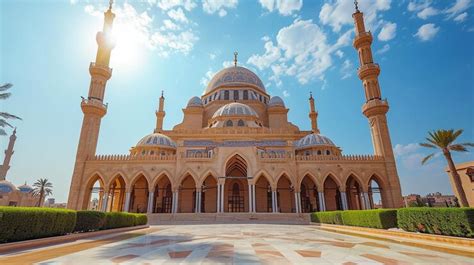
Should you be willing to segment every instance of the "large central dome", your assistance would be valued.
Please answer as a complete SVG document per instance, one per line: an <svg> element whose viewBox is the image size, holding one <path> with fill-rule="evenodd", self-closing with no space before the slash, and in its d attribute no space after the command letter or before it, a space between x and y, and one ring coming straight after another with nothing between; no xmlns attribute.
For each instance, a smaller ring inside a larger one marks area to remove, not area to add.
<svg viewBox="0 0 474 265"><path fill-rule="evenodd" d="M245 85L254 87L263 92L266 93L265 88L262 82L258 76L254 73L248 69L243 67L237 66L232 66L222 70L215 75L214 76L209 83L203 94L207 94L215 90L220 87L225 86L245 86Z"/></svg>

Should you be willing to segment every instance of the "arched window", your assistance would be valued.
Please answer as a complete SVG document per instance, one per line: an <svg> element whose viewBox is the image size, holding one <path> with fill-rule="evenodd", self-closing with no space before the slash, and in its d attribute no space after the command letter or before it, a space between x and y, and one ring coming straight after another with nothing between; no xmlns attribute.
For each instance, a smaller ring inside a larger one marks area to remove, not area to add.
<svg viewBox="0 0 474 265"><path fill-rule="evenodd" d="M224 92L224 100L229 100L229 91L227 90L225 91Z"/></svg>
<svg viewBox="0 0 474 265"><path fill-rule="evenodd" d="M239 91L238 90L234 90L233 93L233 98L234 100L238 100L239 98Z"/></svg>
<svg viewBox="0 0 474 265"><path fill-rule="evenodd" d="M226 120L225 127L232 127L233 126L233 122L231 120L228 120L227 122Z"/></svg>
<svg viewBox="0 0 474 265"><path fill-rule="evenodd" d="M326 150L326 155L330 155L330 151L328 150Z"/></svg>
<svg viewBox="0 0 474 265"><path fill-rule="evenodd" d="M241 127L245 126L245 124L243 120L239 120L237 126Z"/></svg>
<svg viewBox="0 0 474 265"><path fill-rule="evenodd" d="M248 90L244 90L243 93L243 98L244 100L248 100Z"/></svg>
<svg viewBox="0 0 474 265"><path fill-rule="evenodd" d="M318 150L317 153L317 155L321 155L322 154L321 150Z"/></svg>

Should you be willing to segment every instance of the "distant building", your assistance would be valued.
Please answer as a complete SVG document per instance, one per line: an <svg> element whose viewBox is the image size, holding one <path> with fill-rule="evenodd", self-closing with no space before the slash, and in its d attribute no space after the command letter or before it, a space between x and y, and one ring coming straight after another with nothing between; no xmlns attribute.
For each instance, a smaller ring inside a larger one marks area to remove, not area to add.
<svg viewBox="0 0 474 265"><path fill-rule="evenodd" d="M55 198L49 198L45 201L44 206L46 207L50 207L55 204Z"/></svg>
<svg viewBox="0 0 474 265"><path fill-rule="evenodd" d="M439 192L430 193L425 196L421 196L417 194L411 194L404 197L405 207L418 207L422 206L435 207L458 207L456 196L452 195L444 195Z"/></svg>
<svg viewBox="0 0 474 265"><path fill-rule="evenodd" d="M466 195L469 207L474 207L474 161L470 161L468 162L460 163L456 165L456 169L460 177L462 186ZM454 185L450 172L449 168L447 168L446 171L448 173L451 184L454 188ZM453 189L454 192L456 196L458 196L457 192Z"/></svg>

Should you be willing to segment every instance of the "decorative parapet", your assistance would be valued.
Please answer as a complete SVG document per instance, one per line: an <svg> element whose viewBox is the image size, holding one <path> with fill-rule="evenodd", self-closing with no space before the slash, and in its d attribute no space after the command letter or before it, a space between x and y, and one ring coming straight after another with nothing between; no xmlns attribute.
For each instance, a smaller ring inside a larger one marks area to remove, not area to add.
<svg viewBox="0 0 474 265"><path fill-rule="evenodd" d="M139 154L141 155L97 155L90 159L92 161L171 161L176 160L176 155L160 155L162 154L154 155L143 155Z"/></svg>
<svg viewBox="0 0 474 265"><path fill-rule="evenodd" d="M298 155L295 157L297 161L326 161L330 160L339 161L382 161L384 160L382 156L370 155L344 155L340 156L330 155Z"/></svg>
<svg viewBox="0 0 474 265"><path fill-rule="evenodd" d="M269 161L276 160L286 160L293 159L294 157L294 156L291 152L287 152L283 151L284 152L278 151L267 151L265 152L259 152L257 153L257 157L262 160L271 160Z"/></svg>
<svg viewBox="0 0 474 265"><path fill-rule="evenodd" d="M202 151L204 152L182 152L180 153L180 157L183 159L198 160L202 160L202 159L206 160L211 159L215 156L212 155L212 152L206 152Z"/></svg>

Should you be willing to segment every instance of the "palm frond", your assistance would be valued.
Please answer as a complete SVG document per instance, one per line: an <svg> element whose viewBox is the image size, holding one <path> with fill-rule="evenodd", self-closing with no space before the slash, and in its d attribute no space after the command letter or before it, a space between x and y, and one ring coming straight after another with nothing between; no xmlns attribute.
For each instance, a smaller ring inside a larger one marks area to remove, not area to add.
<svg viewBox="0 0 474 265"><path fill-rule="evenodd" d="M450 145L448 148L449 150L461 152L466 152L468 151L466 147L460 144L453 144L455 145Z"/></svg>
<svg viewBox="0 0 474 265"><path fill-rule="evenodd" d="M466 143L459 143L464 146L474 147L474 143L468 143L470 142Z"/></svg>
<svg viewBox="0 0 474 265"><path fill-rule="evenodd" d="M421 162L422 166L423 165L436 154L434 153L433 153L429 155L424 158Z"/></svg>
<svg viewBox="0 0 474 265"><path fill-rule="evenodd" d="M15 119L22 120L21 118L15 115L5 112L0 112L0 117L7 119Z"/></svg>
<svg viewBox="0 0 474 265"><path fill-rule="evenodd" d="M0 128L0 136L4 136L7 135L6 131L4 129Z"/></svg>
<svg viewBox="0 0 474 265"><path fill-rule="evenodd" d="M454 142L457 138L457 137L463 133L463 129L458 129L460 130L456 130L453 134L452 137L453 137L452 141Z"/></svg>
<svg viewBox="0 0 474 265"><path fill-rule="evenodd" d="M6 83L0 86L0 91L4 91L12 87L14 85L10 83Z"/></svg>
<svg viewBox="0 0 474 265"><path fill-rule="evenodd" d="M420 143L419 145L424 147L433 148L439 148L433 144L425 143Z"/></svg>
<svg viewBox="0 0 474 265"><path fill-rule="evenodd" d="M0 93L0 100L6 99L10 97L11 95L11 93L9 92L5 93Z"/></svg>
<svg viewBox="0 0 474 265"><path fill-rule="evenodd" d="M8 127L12 128L14 127L5 120L4 119L0 119L0 127L4 127L8 126Z"/></svg>

